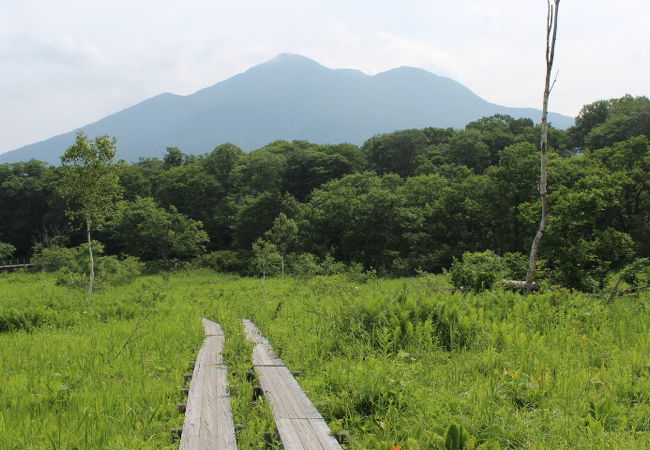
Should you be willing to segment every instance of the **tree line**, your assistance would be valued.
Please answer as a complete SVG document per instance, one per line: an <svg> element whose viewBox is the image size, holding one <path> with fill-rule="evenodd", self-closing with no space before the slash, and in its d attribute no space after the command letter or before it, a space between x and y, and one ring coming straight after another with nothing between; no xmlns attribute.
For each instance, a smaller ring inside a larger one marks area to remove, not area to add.
<svg viewBox="0 0 650 450"><path fill-rule="evenodd" d="M489 250L498 255L526 255L538 222L540 203L538 192L540 127L529 120L497 115L470 122L463 130L434 128L403 130L371 137L361 147L350 144L321 145L303 141L276 141L247 154L233 144L223 144L202 155L187 155L177 148L168 148L163 158L144 158L135 163L120 161L110 167L119 180L121 199L94 237L102 243L107 254L136 257L144 261L170 261L200 258L220 269L244 272L271 273L315 262L355 265L389 275L411 275L418 271L439 272L465 253ZM650 257L650 99L627 96L585 105L569 130L549 129L549 168L548 185L550 212L540 263L543 276L566 286L587 290L602 285L608 273L636 259ZM84 241L85 235L65 213L74 207L65 193L66 166L52 167L38 160L0 165L0 247L5 255L28 256L47 247L72 247Z"/></svg>

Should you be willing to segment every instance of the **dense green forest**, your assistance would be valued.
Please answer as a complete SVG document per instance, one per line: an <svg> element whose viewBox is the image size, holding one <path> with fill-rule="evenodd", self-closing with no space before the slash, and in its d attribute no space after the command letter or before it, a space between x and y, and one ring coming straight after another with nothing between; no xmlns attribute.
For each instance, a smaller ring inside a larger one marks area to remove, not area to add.
<svg viewBox="0 0 650 450"><path fill-rule="evenodd" d="M126 259L139 268L136 258L166 267L188 261L220 270L268 275L285 271L324 271L341 264L392 276L441 271L468 252L491 252L511 264L510 276L516 277L529 248L539 217L538 181L540 128L530 120L497 115L471 122L462 130L434 128L404 130L372 137L360 147L350 144L320 145L302 141L277 141L247 154L233 144L223 144L203 155L191 155L170 147L163 158L142 159L133 165L120 160L112 166L121 183L122 199L113 215L93 237L102 243L108 263ZM650 99L627 96L585 105L569 130L550 129L549 189L552 213L542 247L542 276L551 282L588 291L604 286L607 274L650 254ZM60 186L64 168L33 161L0 165L0 257L36 257L44 267L57 266L56 259L74 258L84 234L65 212L76 208L62 196Z"/></svg>

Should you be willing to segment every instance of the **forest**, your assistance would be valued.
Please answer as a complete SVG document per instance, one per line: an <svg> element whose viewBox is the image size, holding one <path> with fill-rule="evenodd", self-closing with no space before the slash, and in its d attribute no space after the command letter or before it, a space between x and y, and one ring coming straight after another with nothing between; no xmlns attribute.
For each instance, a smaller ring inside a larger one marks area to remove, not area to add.
<svg viewBox="0 0 650 450"><path fill-rule="evenodd" d="M392 277L441 272L464 258L494 265L503 277L519 279L525 275L527 255L539 218L539 127L530 120L497 115L470 122L463 130L435 128L401 130L371 137L361 147L349 144L320 145L304 141L276 141L247 154L233 144L225 143L202 155L190 155L177 148L167 148L163 157L111 163L111 171L119 178L119 202L94 234L106 274L123 264L127 271L153 270L191 265L250 275L299 274L327 274L348 269ZM628 95L621 98L597 101L583 107L569 130L550 129L549 187L551 215L541 248L540 277L550 283L585 291L603 289L611 273L632 264L640 268L650 256L650 99ZM31 258L46 271L73 267L85 237L80 223L66 213L76 208L60 189L65 167L33 161L0 165L0 259ZM78 276L87 271L80 261Z"/></svg>

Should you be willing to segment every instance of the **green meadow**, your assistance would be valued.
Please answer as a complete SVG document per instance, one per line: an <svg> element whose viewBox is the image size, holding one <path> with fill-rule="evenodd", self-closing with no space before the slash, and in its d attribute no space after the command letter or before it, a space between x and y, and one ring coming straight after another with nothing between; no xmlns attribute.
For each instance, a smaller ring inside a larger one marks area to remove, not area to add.
<svg viewBox="0 0 650 450"><path fill-rule="evenodd" d="M55 285L56 274L0 274L0 449L161 449L178 447L170 431L184 422L175 404L184 400L179 390L204 337L199 318L207 317L221 323L227 335L225 355L228 363L235 422L248 425L237 434L240 448L265 448L264 431L274 429L267 403L251 404L253 384L247 380L251 347L244 339L239 320L251 317L291 369L300 372L298 380L334 431L349 437L343 447L351 449L512 448L594 448L633 449L650 447L650 296L647 292L614 298L553 289L527 296L495 289L478 294L453 292L446 275L427 275L406 279L354 279L344 275L326 277L254 279L197 270L140 277L128 285L98 291L91 304L85 301L85 292Z"/></svg>

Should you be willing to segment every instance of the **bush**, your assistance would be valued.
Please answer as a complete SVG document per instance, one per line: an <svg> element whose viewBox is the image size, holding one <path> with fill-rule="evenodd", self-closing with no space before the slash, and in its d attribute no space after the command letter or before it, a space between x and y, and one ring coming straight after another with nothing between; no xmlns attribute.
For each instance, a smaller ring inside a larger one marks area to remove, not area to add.
<svg viewBox="0 0 650 450"><path fill-rule="evenodd" d="M470 290L479 292L491 288L497 280L508 276L509 274L507 267L503 259L490 250L482 252L464 252L461 262L455 259L450 270L452 284L457 288L463 290Z"/></svg>
<svg viewBox="0 0 650 450"><path fill-rule="evenodd" d="M132 282L143 273L144 264L138 258L130 256L120 260L115 256L105 256L99 258L97 262L97 281L112 285L124 285Z"/></svg>
<svg viewBox="0 0 650 450"><path fill-rule="evenodd" d="M310 278L322 274L323 269L316 256L310 253L302 253L300 254L292 254L288 256L288 266L291 273L300 278Z"/></svg>
<svg viewBox="0 0 650 450"><path fill-rule="evenodd" d="M621 281L623 281L633 287L637 288L650 286L650 260L647 258L638 258L629 264L621 271L619 276Z"/></svg>
<svg viewBox="0 0 650 450"><path fill-rule="evenodd" d="M237 252L229 250L220 250L201 255L194 260L194 265L201 268L208 268L220 272L238 272L244 269L246 265L239 256Z"/></svg>
<svg viewBox="0 0 650 450"><path fill-rule="evenodd" d="M7 243L1 242L0 243L0 260L7 258L13 255L16 249L13 245Z"/></svg>
<svg viewBox="0 0 650 450"><path fill-rule="evenodd" d="M597 291L604 288L609 274L613 270L620 269L634 257L634 242L628 234L610 228L596 233L589 239L579 239L563 252L555 252L552 260L554 264L552 275L555 281L563 286L589 292Z"/></svg>
<svg viewBox="0 0 650 450"><path fill-rule="evenodd" d="M53 272L65 268L73 268L74 266L76 272L78 268L78 253L75 249L56 246L46 247L42 247L38 246L35 250L33 257L33 264L40 268L45 272Z"/></svg>
<svg viewBox="0 0 650 450"><path fill-rule="evenodd" d="M45 247L37 246L33 259L35 265L39 266L44 272L59 272L56 284L72 288L81 288L86 286L88 282L88 258L87 243L73 248L68 248L56 246ZM130 257L119 259L115 256L100 256L103 252L103 244L93 241L93 251L95 255L95 269L96 281L99 287L103 284L117 285L130 283L142 273L144 265L138 258Z"/></svg>

